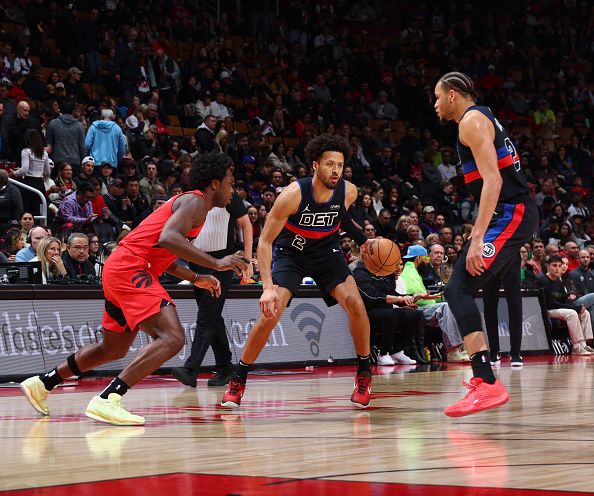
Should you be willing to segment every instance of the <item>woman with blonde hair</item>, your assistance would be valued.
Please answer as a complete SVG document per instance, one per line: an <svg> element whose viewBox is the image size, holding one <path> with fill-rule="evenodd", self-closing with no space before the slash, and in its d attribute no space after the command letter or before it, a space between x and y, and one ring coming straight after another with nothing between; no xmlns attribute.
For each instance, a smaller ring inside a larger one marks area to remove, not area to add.
<svg viewBox="0 0 594 496"><path fill-rule="evenodd" d="M224 129L220 129L217 133L214 139L215 145L214 151L218 151L218 152L227 154L229 146L229 133Z"/></svg>
<svg viewBox="0 0 594 496"><path fill-rule="evenodd" d="M36 247L37 256L30 261L34 262L37 261L41 262L42 276L43 284L46 284L50 281L64 279L68 275L61 257L61 243L59 239L51 236L47 236L39 241Z"/></svg>

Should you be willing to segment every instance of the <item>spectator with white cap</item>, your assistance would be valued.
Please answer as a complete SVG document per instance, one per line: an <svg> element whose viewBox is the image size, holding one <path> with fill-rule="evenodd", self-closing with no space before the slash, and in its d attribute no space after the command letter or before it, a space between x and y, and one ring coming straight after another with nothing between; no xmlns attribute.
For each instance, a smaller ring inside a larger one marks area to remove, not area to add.
<svg viewBox="0 0 594 496"><path fill-rule="evenodd" d="M79 167L83 158L86 154L85 145L85 136L82 123L72 115L74 110L74 103L68 99L61 105L62 115L51 121L47 127L46 138L46 142L51 148L51 156L55 163L69 162L75 168L75 176L79 171Z"/></svg>
<svg viewBox="0 0 594 496"><path fill-rule="evenodd" d="M95 162L92 156L87 156L82 159L81 169L80 173L74 179L78 186L83 182L90 181L94 175L95 169Z"/></svg>
<svg viewBox="0 0 594 496"><path fill-rule="evenodd" d="M104 162L108 162L113 165L118 164L124 156L126 145L126 141L121 129L114 120L114 112L110 109L103 109L101 112L102 119L96 121L90 126L85 139L85 143L87 151L95 160L96 165Z"/></svg>

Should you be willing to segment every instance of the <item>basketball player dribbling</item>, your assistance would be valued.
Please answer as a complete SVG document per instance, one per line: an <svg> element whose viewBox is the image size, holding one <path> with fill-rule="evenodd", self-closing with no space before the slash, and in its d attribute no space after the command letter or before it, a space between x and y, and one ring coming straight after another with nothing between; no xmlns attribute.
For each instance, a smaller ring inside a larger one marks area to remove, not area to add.
<svg viewBox="0 0 594 496"><path fill-rule="evenodd" d="M369 321L356 284L345 262L339 244L339 228L346 230L365 251L367 240L361 231L356 229L345 213L358 196L357 187L341 178L345 161L349 150L347 142L341 137L323 133L309 142L305 150L307 161L312 164L313 176L300 179L284 189L275 202L267 217L258 245L258 259L263 287L263 292L260 301L261 315L249 334L241 359L220 404L229 408L239 407L244 391L249 369L257 358L290 301L297 293L303 277L312 276L328 306L339 303L348 314L350 331L358 358L358 367L351 401L355 406L363 408L369 406L371 385Z"/></svg>
<svg viewBox="0 0 594 496"><path fill-rule="evenodd" d="M220 282L212 275L200 275L175 261L179 258L220 271L233 270L239 273L248 266L239 252L218 260L195 248L191 242L199 233L209 210L214 207L225 207L230 201L233 190L232 162L225 154L212 153L203 156L192 164L190 183L193 190L173 197L155 211L127 236L122 241L115 252L108 257L103 270L103 287L105 298L105 306L102 323L103 339L100 343L86 345L48 373L30 378L21 383L21 389L35 409L44 416L50 413L46 400L50 392L65 379L79 375L98 366L124 357L135 339L139 328L155 339L142 348L136 356L101 394L92 398L85 411L87 416L96 420L115 425L143 425L146 419L125 410L121 402L122 397L131 387L179 352L184 345L185 335L172 299L158 281L159 276L164 272L192 282L195 286L209 290L214 297L220 295Z"/></svg>
<svg viewBox="0 0 594 496"><path fill-rule="evenodd" d="M473 296L475 291L484 287L491 278L502 276L517 257L521 246L531 238L537 228L539 216L536 206L530 197L527 182L520 168L519 158L514 146L504 129L488 107L476 105L475 100L477 95L471 78L461 72L451 72L442 76L435 87L435 110L440 119L458 122L459 129L457 146L467 188L480 206L470 239L460 254L444 292L445 297L458 323L467 351L471 358L473 377L466 386L469 390L465 397L445 409L445 415L458 417L497 407L509 401L509 395L503 385L493 375L479 311Z"/></svg>

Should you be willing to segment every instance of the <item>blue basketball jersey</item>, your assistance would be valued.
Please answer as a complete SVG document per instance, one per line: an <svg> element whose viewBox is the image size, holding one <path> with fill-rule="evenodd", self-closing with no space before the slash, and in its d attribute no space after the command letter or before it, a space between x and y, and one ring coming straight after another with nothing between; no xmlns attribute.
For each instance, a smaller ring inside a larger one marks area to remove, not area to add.
<svg viewBox="0 0 594 496"><path fill-rule="evenodd" d="M514 203L514 199L528 195L529 189L525 178L521 170L519 157L513 144L503 127L492 113L489 107L473 105L465 111L477 110L487 117L493 124L495 132L494 145L496 150L498 165L502 179L502 186L500 194L499 203ZM477 202L479 202L483 184L483 180L478 169L471 149L461 143L458 136L457 148L467 188Z"/></svg>
<svg viewBox="0 0 594 496"><path fill-rule="evenodd" d="M339 244L339 234L340 222L346 212L345 206L346 182L341 178L338 182L332 196L328 202L318 204L313 197L312 176L298 180L301 193L301 201L297 212L289 216L281 232L274 242L275 246L301 253L319 252L323 250L337 248Z"/></svg>

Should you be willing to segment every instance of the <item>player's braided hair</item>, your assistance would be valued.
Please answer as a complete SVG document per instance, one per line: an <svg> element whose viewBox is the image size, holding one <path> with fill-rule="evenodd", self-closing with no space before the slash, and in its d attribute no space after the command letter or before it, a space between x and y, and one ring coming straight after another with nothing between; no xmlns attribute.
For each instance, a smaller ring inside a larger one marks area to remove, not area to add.
<svg viewBox="0 0 594 496"><path fill-rule="evenodd" d="M213 180L217 180L222 181L226 175L229 168L232 164L231 158L222 153L215 152L211 152L194 158L189 175L189 181L191 189L197 189L202 191L208 187Z"/></svg>
<svg viewBox="0 0 594 496"><path fill-rule="evenodd" d="M461 72L450 72L443 75L439 80L446 89L447 90L453 90L464 96L469 96L472 100L476 100L478 94L474 86L472 79L467 75Z"/></svg>
<svg viewBox="0 0 594 496"><path fill-rule="evenodd" d="M313 161L319 161L323 154L327 151L339 152L343 154L345 162L349 155L349 145L344 137L325 133L318 136L309 141L305 148L305 154L306 162L310 168Z"/></svg>

